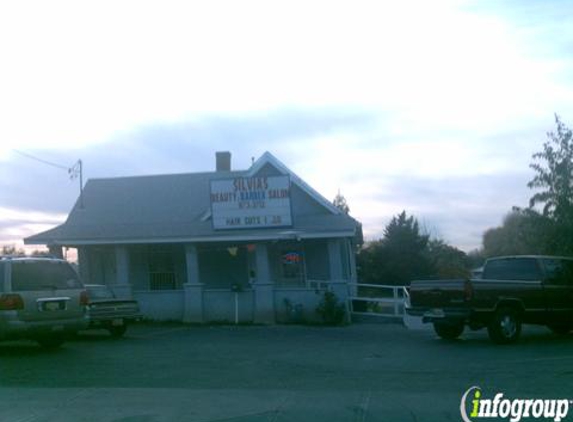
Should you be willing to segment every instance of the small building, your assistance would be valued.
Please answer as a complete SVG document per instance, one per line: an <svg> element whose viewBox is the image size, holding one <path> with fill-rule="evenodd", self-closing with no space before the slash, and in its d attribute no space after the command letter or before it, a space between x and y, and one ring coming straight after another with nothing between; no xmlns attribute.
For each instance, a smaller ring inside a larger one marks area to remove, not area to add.
<svg viewBox="0 0 573 422"><path fill-rule="evenodd" d="M293 318L316 319L315 309L327 288L344 302L348 294L348 283L356 281L355 250L361 239L361 227L358 222L338 209L268 152L243 171L231 171L231 153L216 153L216 172L95 179L89 180L64 224L27 238L24 243L47 245L51 248L77 248L80 272L85 283L109 285L119 297L138 299L143 315L151 319L193 322L230 321L268 323L289 321Z"/></svg>

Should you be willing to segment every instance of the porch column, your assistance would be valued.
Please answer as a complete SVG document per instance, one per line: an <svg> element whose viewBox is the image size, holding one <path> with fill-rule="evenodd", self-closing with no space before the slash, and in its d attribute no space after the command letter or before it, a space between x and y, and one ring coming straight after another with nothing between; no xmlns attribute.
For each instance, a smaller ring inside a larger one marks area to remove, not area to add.
<svg viewBox="0 0 573 422"><path fill-rule="evenodd" d="M341 252L340 243L338 239L329 239L328 242L328 254L329 258L330 278L330 282L339 282L344 279L343 270L341 259Z"/></svg>
<svg viewBox="0 0 573 422"><path fill-rule="evenodd" d="M78 255L78 259L79 271L82 282L86 284L90 284L91 280L90 270L89 247L85 246L77 248Z"/></svg>
<svg viewBox="0 0 573 422"><path fill-rule="evenodd" d="M115 246L115 268L116 272L115 277L115 283L112 287L112 289L118 298L125 299L132 299L132 289L129 280L129 252L126 246Z"/></svg>
<svg viewBox="0 0 573 422"><path fill-rule="evenodd" d="M358 283L357 271L356 260L355 246L352 240L348 238L347 244L349 259L349 264L350 278L349 282L351 283L350 295L351 294L355 296L357 295L357 288L355 284Z"/></svg>
<svg viewBox="0 0 573 422"><path fill-rule="evenodd" d="M188 243L185 248L187 279L184 285L184 313L183 322L190 322L201 323L204 321L203 314L203 285L200 281L198 255L196 246Z"/></svg>
<svg viewBox="0 0 573 422"><path fill-rule="evenodd" d="M255 253L256 263L256 277L255 282L252 287L254 291L254 323L271 324L275 322L274 291L274 284L271 278L267 247L266 244L257 244Z"/></svg>

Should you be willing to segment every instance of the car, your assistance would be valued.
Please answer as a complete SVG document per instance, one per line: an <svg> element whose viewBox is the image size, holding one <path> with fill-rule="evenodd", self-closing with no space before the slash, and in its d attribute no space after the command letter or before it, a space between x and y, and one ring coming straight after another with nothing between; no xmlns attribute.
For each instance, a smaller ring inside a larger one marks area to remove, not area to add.
<svg viewBox="0 0 573 422"><path fill-rule="evenodd" d="M87 327L88 321L86 313L87 293L77 273L67 261L53 258L11 257L0 257L0 340L18 340L23 339L34 340L46 348L58 348L70 336Z"/></svg>
<svg viewBox="0 0 573 422"><path fill-rule="evenodd" d="M121 338L126 332L128 323L137 320L141 318L138 302L134 300L117 298L107 285L87 284L86 287L88 294L87 314L89 319L89 325L88 329L106 329L113 338Z"/></svg>

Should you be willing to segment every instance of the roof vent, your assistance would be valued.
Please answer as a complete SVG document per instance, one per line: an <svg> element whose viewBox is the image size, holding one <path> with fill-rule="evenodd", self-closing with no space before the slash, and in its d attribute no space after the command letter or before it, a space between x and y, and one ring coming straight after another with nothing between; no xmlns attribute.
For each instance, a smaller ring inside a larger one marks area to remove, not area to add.
<svg viewBox="0 0 573 422"><path fill-rule="evenodd" d="M227 151L223 152L216 152L216 170L217 172L224 171L230 171L231 169L231 153Z"/></svg>

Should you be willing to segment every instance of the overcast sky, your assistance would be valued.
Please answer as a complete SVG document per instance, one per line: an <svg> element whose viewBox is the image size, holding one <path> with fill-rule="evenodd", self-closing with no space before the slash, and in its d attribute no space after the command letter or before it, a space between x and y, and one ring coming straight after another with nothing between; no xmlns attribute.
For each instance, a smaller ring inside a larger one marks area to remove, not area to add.
<svg viewBox="0 0 573 422"><path fill-rule="evenodd" d="M236 1L168 2L121 2L1 2L0 11L0 244L20 244L22 238L63 222L77 197L79 183L70 181L65 170L39 163L16 153L15 149L67 167L81 157L87 178L213 170L215 150L232 151L234 169L245 169L267 149L326 197L332 200L339 189L347 199L353 216L363 223L366 238L377 239L392 216L404 210L416 216L429 233L467 251L480 246L483 231L498 224L513 205L526 206L531 193L525 185L534 176L528 167L533 153L540 150L557 112L568 126L573 126L573 7L571 1L347 1Z"/></svg>

